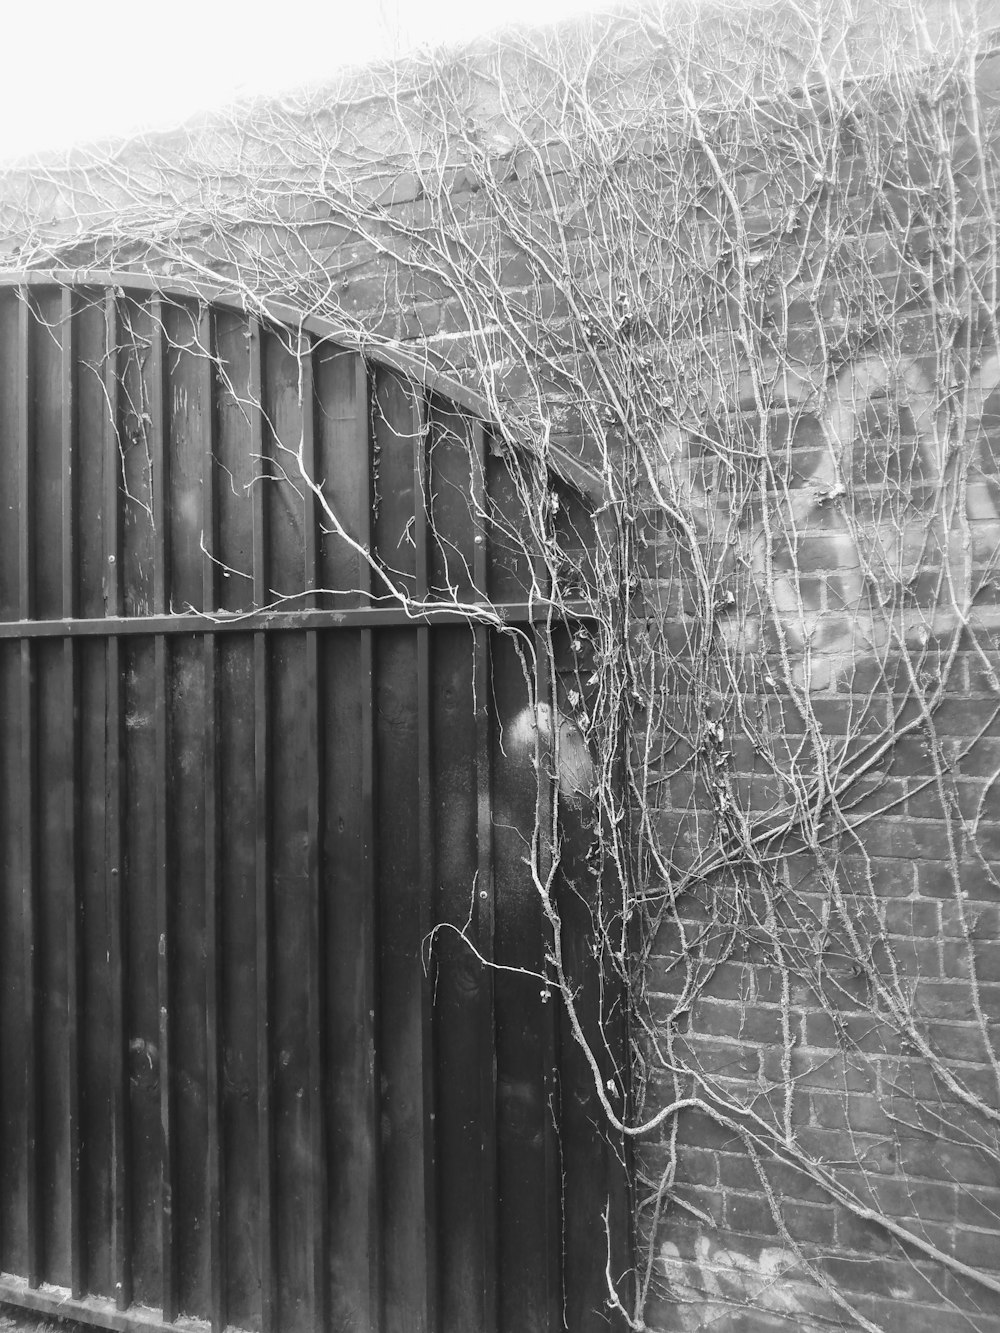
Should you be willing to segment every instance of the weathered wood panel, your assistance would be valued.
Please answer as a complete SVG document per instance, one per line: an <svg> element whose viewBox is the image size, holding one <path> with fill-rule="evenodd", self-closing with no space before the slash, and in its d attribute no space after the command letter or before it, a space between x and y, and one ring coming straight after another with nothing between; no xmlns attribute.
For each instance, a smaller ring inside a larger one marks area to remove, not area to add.
<svg viewBox="0 0 1000 1333"><path fill-rule="evenodd" d="M522 719L549 698L544 636L533 628L546 588L524 546L524 494L481 424L393 369L310 334L151 289L28 283L0 288L0 1080L0 1297L112 1327L165 1327L184 1317L264 1332L505 1333L562 1328L564 1294L573 1329L600 1328L604 1233L596 1223L610 1168L588 1099L588 1070L574 1054L545 982L548 929L528 865L544 868L547 782ZM573 963L595 1017L599 976L585 909L575 913ZM453 603L503 602L509 631L487 631ZM439 610L414 617L390 586ZM571 864L586 876L585 831Z"/></svg>

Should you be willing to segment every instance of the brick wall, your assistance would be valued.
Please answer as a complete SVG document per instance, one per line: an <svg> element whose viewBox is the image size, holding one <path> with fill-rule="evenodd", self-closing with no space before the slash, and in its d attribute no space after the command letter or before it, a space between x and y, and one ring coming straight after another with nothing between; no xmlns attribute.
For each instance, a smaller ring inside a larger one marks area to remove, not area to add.
<svg viewBox="0 0 1000 1333"><path fill-rule="evenodd" d="M713 560L719 638L741 678L691 703L684 652L701 634L697 582L647 478L635 484L644 513L635 652L648 688L634 722L658 715L673 750L657 771L654 819L674 879L660 883L648 859L640 879L654 922L636 1031L649 1082L638 1081L643 1116L682 1098L702 1103L666 1120L638 1147L637 1241L649 1329L731 1333L831 1327L1000 1333L1000 1075L996 1024L1000 1016L1000 648L996 562L1000 525L1000 350L996 338L995 186L998 59L976 61L940 140L862 97L818 188L830 205L788 218L789 198L803 199L801 154L770 145L728 143L726 184L741 201L745 235L733 240L723 190L697 189L680 216L689 322L650 346L672 388L661 437ZM517 139L495 97L502 73L485 47L458 70L488 165L458 148L440 167L409 157L400 129L425 124L419 66L391 106L380 74L359 75L328 96L260 107L99 156L38 164L9 175L0 196L7 266L126 267L244 280L252 254L261 290L294 301L328 278L328 312L368 335L417 347L431 364L475 386L498 411L532 422L540 409L550 439L590 466L602 456L579 376L528 365L502 328L512 318L530 343L561 338L567 363L579 318L615 318L616 259L599 245L607 195L595 193L553 120L556 79L531 101L533 134ZM640 24L620 39L601 91L604 114L631 115L620 90L662 72L660 39ZM517 229L496 226L497 184L519 219L534 218L550 247L553 199L573 241L566 272L545 267ZM726 455L769 458L767 496L739 509L727 477ZM832 784L844 788L826 814L779 838L766 819L804 791L826 801ZM418 238L446 209L467 259L427 265ZM656 187L684 199L684 175L632 138L627 159ZM559 37L569 63L618 30L581 25ZM727 860L740 819L757 820L759 861ZM512 85L539 54L529 39L497 58ZM462 263L479 264L490 299L463 300ZM790 367L780 399L749 372L766 365ZM948 25L945 9L926 11L930 49ZM750 354L738 336L749 309L761 341ZM878 61L862 24L849 49ZM790 543L768 535L767 514L793 531ZM749 260L750 295L740 297L736 264ZM697 383L684 383L685 363L701 367Z"/></svg>

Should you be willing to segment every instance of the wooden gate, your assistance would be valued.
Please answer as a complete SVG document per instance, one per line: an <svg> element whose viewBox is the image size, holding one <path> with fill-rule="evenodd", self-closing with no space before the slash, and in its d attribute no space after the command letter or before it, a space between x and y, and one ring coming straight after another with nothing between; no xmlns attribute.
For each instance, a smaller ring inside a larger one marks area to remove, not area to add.
<svg viewBox="0 0 1000 1333"><path fill-rule="evenodd" d="M313 324L259 318L221 300L120 276L90 274L73 280L33 274L0 289L0 1300L112 1327L232 1326L278 1333L519 1333L606 1328L605 1270L623 1271L624 1206L618 1157L605 1141L589 1071L544 980L548 934L527 862L546 853L534 821L547 784L535 781L535 706L556 678L530 559L510 537L524 526L509 468L477 419L386 363L365 358ZM596 1016L599 985L582 897L566 905L568 955L585 1015ZM570 813L563 860L581 881L587 847ZM458 604L496 607L512 631L501 632ZM410 601L400 601L363 554L369 549Z"/></svg>

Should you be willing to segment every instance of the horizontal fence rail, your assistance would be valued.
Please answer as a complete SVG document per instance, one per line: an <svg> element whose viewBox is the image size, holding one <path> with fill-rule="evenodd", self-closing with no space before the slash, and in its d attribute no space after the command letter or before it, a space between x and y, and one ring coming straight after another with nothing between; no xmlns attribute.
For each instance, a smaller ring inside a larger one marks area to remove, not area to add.
<svg viewBox="0 0 1000 1333"><path fill-rule="evenodd" d="M573 601L555 606L544 599L529 603L471 603L464 610L447 606L419 608L375 605L341 610L304 609L300 610L273 609L213 615L195 613L160 615L0 622L0 639L22 639L177 633L212 633L365 627L370 628L441 624L529 625L546 623L553 616L592 619L592 612L585 602Z"/></svg>

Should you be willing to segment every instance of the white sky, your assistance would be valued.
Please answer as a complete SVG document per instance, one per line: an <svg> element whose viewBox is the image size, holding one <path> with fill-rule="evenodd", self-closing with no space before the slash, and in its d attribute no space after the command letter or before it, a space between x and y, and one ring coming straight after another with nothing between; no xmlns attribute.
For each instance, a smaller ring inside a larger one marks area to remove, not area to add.
<svg viewBox="0 0 1000 1333"><path fill-rule="evenodd" d="M542 23L597 5L594 0L374 0L145 0L0 0L0 40L4 55L0 92L0 162L31 152L143 128L168 127L200 109L220 104L248 91L276 91L321 78L342 64L363 62L391 50L392 43L437 42L465 38L509 21Z"/></svg>

